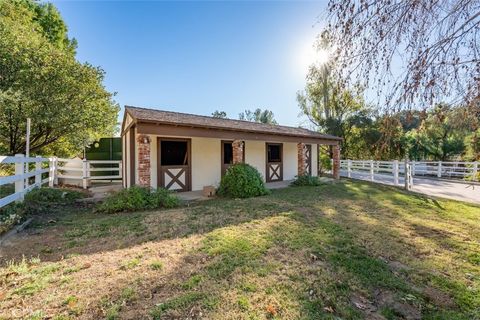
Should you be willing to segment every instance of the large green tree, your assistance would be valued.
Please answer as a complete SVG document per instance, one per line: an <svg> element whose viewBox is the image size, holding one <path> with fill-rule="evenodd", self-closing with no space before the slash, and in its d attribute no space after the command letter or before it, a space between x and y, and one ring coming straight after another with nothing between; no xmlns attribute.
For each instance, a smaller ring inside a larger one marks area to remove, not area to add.
<svg viewBox="0 0 480 320"><path fill-rule="evenodd" d="M102 84L104 71L87 63L79 63L75 58L76 41L68 39L66 27L53 5L27 1L0 0L0 153L12 154L25 152L26 118L32 118L30 149L32 153L60 151L64 155L75 154L90 141L103 135L114 134L119 108Z"/></svg>
<svg viewBox="0 0 480 320"><path fill-rule="evenodd" d="M444 161L455 158L459 158L465 153L466 149L465 139L469 133L469 127L465 119L462 107L455 107L445 104L439 104L427 112L424 118L418 127L408 132L409 142L409 153L411 158L419 160L424 159L440 160Z"/></svg>
<svg viewBox="0 0 480 320"><path fill-rule="evenodd" d="M371 131L373 119L371 117L371 111L367 106L362 97L362 90L358 87L351 89L343 87L340 81L337 81L331 76L329 64L325 64L320 66L314 66L310 69L305 90L297 93L297 101L301 111L320 132L335 135L343 138L342 147L342 152L344 157L355 158L371 154L372 150L372 140L377 138L375 132Z"/></svg>

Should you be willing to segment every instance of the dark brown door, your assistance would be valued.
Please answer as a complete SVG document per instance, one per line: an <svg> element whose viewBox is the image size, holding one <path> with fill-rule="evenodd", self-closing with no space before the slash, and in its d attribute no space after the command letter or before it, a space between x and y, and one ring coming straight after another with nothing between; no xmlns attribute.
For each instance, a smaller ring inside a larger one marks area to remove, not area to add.
<svg viewBox="0 0 480 320"><path fill-rule="evenodd" d="M279 143L266 143L266 182L283 181L283 144Z"/></svg>
<svg viewBox="0 0 480 320"><path fill-rule="evenodd" d="M160 187L175 191L191 191L191 148L189 139L181 139L159 138L158 143L158 183Z"/></svg>
<svg viewBox="0 0 480 320"><path fill-rule="evenodd" d="M221 141L221 176L223 176L227 170L233 163L233 152L232 141Z"/></svg>
<svg viewBox="0 0 480 320"><path fill-rule="evenodd" d="M312 146L308 144L306 145L305 146L305 158L306 164L305 171L310 177L312 174Z"/></svg>
<svg viewBox="0 0 480 320"><path fill-rule="evenodd" d="M233 151L232 142L234 141L228 141L222 140L221 143L221 175L223 176L227 170L233 163ZM246 161L245 160L245 144L243 147L242 162Z"/></svg>

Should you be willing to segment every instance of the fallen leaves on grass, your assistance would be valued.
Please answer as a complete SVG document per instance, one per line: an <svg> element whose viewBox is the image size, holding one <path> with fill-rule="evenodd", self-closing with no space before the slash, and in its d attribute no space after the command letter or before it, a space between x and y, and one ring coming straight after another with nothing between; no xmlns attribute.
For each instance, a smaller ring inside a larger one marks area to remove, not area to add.
<svg viewBox="0 0 480 320"><path fill-rule="evenodd" d="M275 317L277 314L277 310L275 306L271 304L268 304L266 308L267 316L271 317Z"/></svg>

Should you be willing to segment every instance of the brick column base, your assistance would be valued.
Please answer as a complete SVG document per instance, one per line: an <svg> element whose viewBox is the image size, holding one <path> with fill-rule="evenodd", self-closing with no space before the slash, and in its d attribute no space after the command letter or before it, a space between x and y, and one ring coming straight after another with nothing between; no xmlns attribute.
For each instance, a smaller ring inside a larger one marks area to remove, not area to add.
<svg viewBox="0 0 480 320"><path fill-rule="evenodd" d="M244 162L243 156L244 152L244 142L240 140L234 140L232 143L233 163L233 164L242 163Z"/></svg>
<svg viewBox="0 0 480 320"><path fill-rule="evenodd" d="M333 173L333 178L337 180L340 179L340 146L338 145L334 145L333 148L333 169L332 167Z"/></svg>
<svg viewBox="0 0 480 320"><path fill-rule="evenodd" d="M151 180L151 176L150 147L150 136L141 134L137 135L138 151L138 177L139 185L143 187L150 187Z"/></svg>
<svg viewBox="0 0 480 320"><path fill-rule="evenodd" d="M305 148L305 144L303 143L298 143L297 146L297 174L298 176L302 176L306 174L306 161Z"/></svg>

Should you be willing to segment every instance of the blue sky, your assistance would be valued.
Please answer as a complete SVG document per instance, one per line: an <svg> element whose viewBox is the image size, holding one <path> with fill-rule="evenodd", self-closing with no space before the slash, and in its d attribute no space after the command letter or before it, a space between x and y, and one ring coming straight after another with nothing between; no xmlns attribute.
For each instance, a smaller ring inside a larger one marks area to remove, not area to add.
<svg viewBox="0 0 480 320"><path fill-rule="evenodd" d="M69 35L78 39L78 59L101 67L107 72L105 83L109 91L117 92L116 101L122 106L131 105L208 115L217 109L226 111L229 117L236 118L243 109L267 108L273 111L279 123L295 126L306 122L298 117L299 111L296 101L296 92L304 87L306 68L313 55L312 43L322 27L317 22L327 3L320 2L171 2L59 1L55 2L69 28Z"/></svg>

